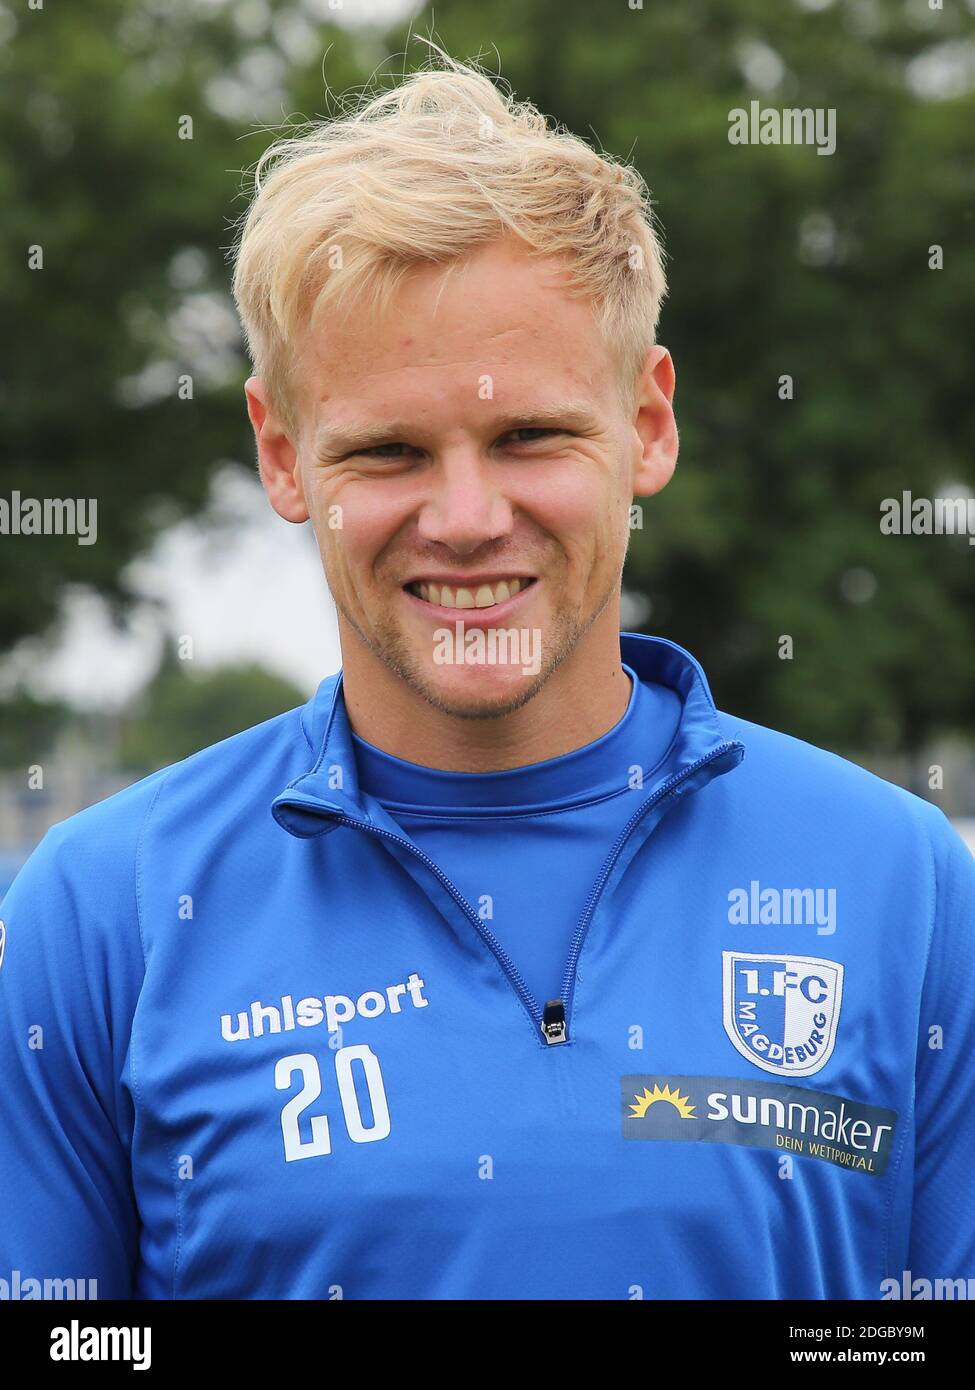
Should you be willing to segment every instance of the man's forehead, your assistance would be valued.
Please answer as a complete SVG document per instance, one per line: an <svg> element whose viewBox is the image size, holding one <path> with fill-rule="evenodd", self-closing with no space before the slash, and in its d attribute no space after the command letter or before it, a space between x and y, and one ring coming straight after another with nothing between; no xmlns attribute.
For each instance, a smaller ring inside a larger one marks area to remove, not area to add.
<svg viewBox="0 0 975 1390"><path fill-rule="evenodd" d="M581 362L598 372L607 349L589 301L568 293L561 267L554 276L551 261L532 262L518 254L514 260L496 260L497 246L446 265L412 267L383 308L350 306L333 319L326 308L303 327L297 354L305 377L312 387L329 375L348 387L366 375L378 377L399 372L468 370L477 375L505 365L532 371L540 358L563 373Z"/></svg>

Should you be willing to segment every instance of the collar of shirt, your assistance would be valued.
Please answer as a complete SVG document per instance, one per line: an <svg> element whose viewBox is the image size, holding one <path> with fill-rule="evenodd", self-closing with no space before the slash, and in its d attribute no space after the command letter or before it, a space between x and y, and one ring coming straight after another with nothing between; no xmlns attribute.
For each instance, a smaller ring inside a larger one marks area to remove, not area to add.
<svg viewBox="0 0 975 1390"><path fill-rule="evenodd" d="M316 758L310 770L290 783L272 802L271 813L282 827L300 838L323 834L348 821L389 824L380 802L360 787L355 738L349 722L342 692L342 671L326 678L300 713L302 729ZM652 768L644 789L650 794L673 778L687 791L736 766L745 752L741 743L723 739L715 706L703 669L687 651L666 639L625 632L621 634L621 661L640 680L665 686L676 692L681 702L680 720L666 755ZM584 758L601 740L550 762L559 763L580 753ZM707 776L686 776L699 762ZM546 763L531 765L545 776ZM632 697L622 724L630 716L634 702ZM603 738L611 738L620 727L619 723ZM484 774L504 779L509 773ZM462 779L470 774L453 774Z"/></svg>
<svg viewBox="0 0 975 1390"><path fill-rule="evenodd" d="M659 684L640 681L635 672L623 662L630 684L628 706L618 722L597 739L554 758L497 771L481 772L451 771L423 766L389 754L352 733L360 791L379 800L388 810L451 818L459 812L474 819L571 809L610 797L632 786L632 771L639 748L639 770L645 780L668 751L679 723L681 703L675 691Z"/></svg>

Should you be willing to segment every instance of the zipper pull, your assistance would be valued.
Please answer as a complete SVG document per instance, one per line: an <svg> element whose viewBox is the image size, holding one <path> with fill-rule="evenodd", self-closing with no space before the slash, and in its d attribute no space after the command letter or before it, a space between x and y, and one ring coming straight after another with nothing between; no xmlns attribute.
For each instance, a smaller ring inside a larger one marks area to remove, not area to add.
<svg viewBox="0 0 975 1390"><path fill-rule="evenodd" d="M546 1002L543 1012L543 1020L540 1026L548 1044L562 1043L567 1041L565 1006L560 997Z"/></svg>

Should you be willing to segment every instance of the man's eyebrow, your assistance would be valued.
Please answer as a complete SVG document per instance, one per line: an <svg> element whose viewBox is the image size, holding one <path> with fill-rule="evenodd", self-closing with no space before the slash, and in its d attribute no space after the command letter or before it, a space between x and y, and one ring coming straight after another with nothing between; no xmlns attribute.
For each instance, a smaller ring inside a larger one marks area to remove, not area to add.
<svg viewBox="0 0 975 1390"><path fill-rule="evenodd" d="M360 420L347 419L338 426L323 425L315 438L315 452L336 454L353 448L366 449L382 444L419 437L417 425L402 420L378 421L374 416ZM550 428L561 427L583 431L597 429L598 422L592 408L581 402L566 401L532 406L516 411L509 410L488 422L487 429L495 435L519 428Z"/></svg>

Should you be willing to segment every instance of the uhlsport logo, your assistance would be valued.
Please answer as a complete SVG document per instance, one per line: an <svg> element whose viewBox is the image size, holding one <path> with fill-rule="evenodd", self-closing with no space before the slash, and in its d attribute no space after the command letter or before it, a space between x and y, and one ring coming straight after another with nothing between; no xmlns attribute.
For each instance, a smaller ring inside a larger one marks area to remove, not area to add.
<svg viewBox="0 0 975 1390"><path fill-rule="evenodd" d="M723 1024L728 1037L739 1053L762 1070L781 1075L811 1075L823 1067L833 1052L842 998L843 964L816 957L724 951Z"/></svg>
<svg viewBox="0 0 975 1390"><path fill-rule="evenodd" d="M803 1086L731 1077L672 1075L624 1075L621 1079L623 1139L706 1142L772 1149L822 1161L854 1171L880 1177L887 1167L897 1121L897 1112Z"/></svg>

